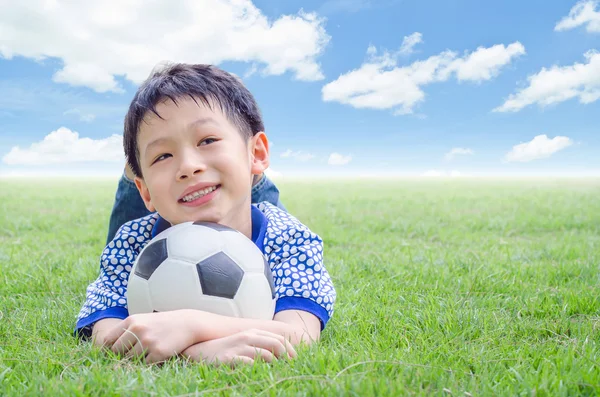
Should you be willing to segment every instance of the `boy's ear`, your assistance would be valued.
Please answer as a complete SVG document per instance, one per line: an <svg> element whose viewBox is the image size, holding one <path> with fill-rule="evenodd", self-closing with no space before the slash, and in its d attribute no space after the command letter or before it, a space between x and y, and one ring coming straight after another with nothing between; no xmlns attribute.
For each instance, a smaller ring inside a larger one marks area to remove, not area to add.
<svg viewBox="0 0 600 397"><path fill-rule="evenodd" d="M259 132L251 138L249 147L250 151L251 171L252 175L259 175L263 173L270 165L269 154L269 145L267 135L263 132Z"/></svg>
<svg viewBox="0 0 600 397"><path fill-rule="evenodd" d="M134 181L142 199L143 199L145 205L147 209L151 212L155 212L156 210L152 203L149 191L143 179L136 176L134 180Z"/></svg>

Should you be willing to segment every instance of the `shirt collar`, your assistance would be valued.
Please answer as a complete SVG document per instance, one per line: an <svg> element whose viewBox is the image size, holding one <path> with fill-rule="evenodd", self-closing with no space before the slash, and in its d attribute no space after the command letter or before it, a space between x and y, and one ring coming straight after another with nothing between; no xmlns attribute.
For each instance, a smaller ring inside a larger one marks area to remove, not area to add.
<svg viewBox="0 0 600 397"><path fill-rule="evenodd" d="M252 240L257 247L264 253L264 242L267 226L267 219L265 216L256 206L252 205L251 208L252 236ZM151 238L153 238L171 226L171 224L159 215L151 233Z"/></svg>

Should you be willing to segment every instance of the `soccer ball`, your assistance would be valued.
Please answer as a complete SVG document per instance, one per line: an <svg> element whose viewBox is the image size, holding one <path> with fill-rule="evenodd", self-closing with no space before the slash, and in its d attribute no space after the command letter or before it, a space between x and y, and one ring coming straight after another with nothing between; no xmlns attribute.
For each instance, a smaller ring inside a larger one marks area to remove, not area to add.
<svg viewBox="0 0 600 397"><path fill-rule="evenodd" d="M275 300L273 277L268 263L259 248L243 234L231 228L219 224L206 222L187 222L170 227L160 233L149 242L139 254L131 270L126 295L129 314L158 312L182 309L195 309L232 317L238 317L271 320L274 316Z"/></svg>

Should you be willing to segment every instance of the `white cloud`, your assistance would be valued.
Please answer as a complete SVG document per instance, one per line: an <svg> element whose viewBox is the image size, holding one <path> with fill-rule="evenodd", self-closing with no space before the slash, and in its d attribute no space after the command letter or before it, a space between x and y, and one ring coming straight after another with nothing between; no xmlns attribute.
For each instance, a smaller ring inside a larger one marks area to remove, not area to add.
<svg viewBox="0 0 600 397"><path fill-rule="evenodd" d="M267 177L271 179L274 179L282 176L282 173L276 171L271 168L269 168L264 171L264 172Z"/></svg>
<svg viewBox="0 0 600 397"><path fill-rule="evenodd" d="M79 110L79 109L75 108L73 109L69 109L62 114L67 115L74 115L78 117L80 121L89 122L93 121L96 117L94 114L90 113L84 113Z"/></svg>
<svg viewBox="0 0 600 397"><path fill-rule="evenodd" d="M525 54L525 48L521 43L515 42L506 47L503 45L495 45L488 48L480 47L475 51L466 57L456 59L448 69L455 70L458 81L480 81L489 80L497 76L503 66L507 65L515 58L521 55Z"/></svg>
<svg viewBox="0 0 600 397"><path fill-rule="evenodd" d="M137 83L143 81L156 63L165 60L184 62L219 64L226 61L250 62L260 66L262 75L279 75L290 71L299 80L312 81L324 79L321 68L317 61L330 39L324 28L324 21L315 14L301 11L297 14L280 16L276 19L269 19L249 0L201 0L181 2L157 1L142 4L137 0L124 1L118 0L71 2L51 2L43 0L3 3L0 19L0 56L9 59L20 56L36 60L58 57L63 63L62 68L53 77L54 81L93 88L97 92L119 92L123 90L118 77Z"/></svg>
<svg viewBox="0 0 600 397"><path fill-rule="evenodd" d="M124 158L122 142L122 136L116 134L104 139L96 140L88 138L80 138L78 133L69 129L61 126L59 129L48 134L42 141L34 143L27 149L22 149L18 146L13 147L2 159L3 163L9 165L44 165L83 162L124 162Z"/></svg>
<svg viewBox="0 0 600 397"><path fill-rule="evenodd" d="M586 25L587 32L594 33L600 33L600 11L595 10L598 5L598 0L588 0L586 1L581 1L571 8L568 16L562 18L555 26L555 31L563 31L572 29L584 25Z"/></svg>
<svg viewBox="0 0 600 397"><path fill-rule="evenodd" d="M449 152L445 154L445 159L449 161L453 160L456 156L463 155L473 155L474 153L472 149L466 148L452 148Z"/></svg>
<svg viewBox="0 0 600 397"><path fill-rule="evenodd" d="M561 67L555 65L548 69L544 68L539 72L528 77L529 85L515 94L511 94L504 104L493 110L497 112L515 112L533 104L537 104L542 107L562 102L574 98L578 98L580 103L587 104L600 99L600 53L593 51L588 51L585 55L587 63L575 63L574 65Z"/></svg>
<svg viewBox="0 0 600 397"><path fill-rule="evenodd" d="M282 158L293 158L299 161L305 162L310 160L314 158L316 156L312 154L302 151L293 151L289 149L284 152L281 155Z"/></svg>
<svg viewBox="0 0 600 397"><path fill-rule="evenodd" d="M565 136L557 136L550 140L545 134L536 136L529 142L521 143L517 145L513 146L512 150L505 156L505 161L510 162L527 162L538 159L547 158L553 154L573 144L573 141L569 138Z"/></svg>
<svg viewBox="0 0 600 397"><path fill-rule="evenodd" d="M247 79L251 77L256 74L259 70L258 65L255 63L253 63L249 69L244 73L244 78Z"/></svg>
<svg viewBox="0 0 600 397"><path fill-rule="evenodd" d="M414 46L418 44L423 42L422 38L422 34L418 32L416 32L412 34L403 38L403 41L400 48L399 53L405 55L409 55L413 53L413 50Z"/></svg>
<svg viewBox="0 0 600 397"><path fill-rule="evenodd" d="M446 51L406 66L398 66L394 56L387 52L378 57L376 48L371 45L367 51L369 59L359 68L341 75L335 80L322 87L322 97L324 101L333 101L359 108L384 109L392 109L395 115L411 114L417 103L424 101L425 94L421 87L436 82L448 81L454 74L460 81L476 81L489 80L497 75L502 67L508 64L515 58L525 53L525 49L518 41L507 46L501 44L488 48L480 47L475 51L461 58L455 52Z"/></svg>
<svg viewBox="0 0 600 397"><path fill-rule="evenodd" d="M352 156L350 155L345 156L341 154L334 152L335 153L331 153L328 160L328 164L336 166L341 165L345 165L349 163L352 159Z"/></svg>

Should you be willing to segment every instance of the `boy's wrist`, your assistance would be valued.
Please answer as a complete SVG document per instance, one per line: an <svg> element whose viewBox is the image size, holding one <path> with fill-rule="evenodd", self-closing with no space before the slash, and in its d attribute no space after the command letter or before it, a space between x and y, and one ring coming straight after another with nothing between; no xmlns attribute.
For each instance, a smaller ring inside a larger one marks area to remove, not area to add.
<svg viewBox="0 0 600 397"><path fill-rule="evenodd" d="M199 310L189 309L185 310L185 314L188 319L187 324L190 324L190 331L194 341L194 344L199 343L218 338L220 332L220 323L218 317L208 312Z"/></svg>
<svg viewBox="0 0 600 397"><path fill-rule="evenodd" d="M281 335L298 343L302 339L299 335L304 334L304 329L295 325L284 321L247 319L223 316L203 311L190 309L186 311L185 315L189 320L185 322L190 325L190 332L192 333L194 344L200 343L233 335L239 332L251 329L259 329Z"/></svg>
<svg viewBox="0 0 600 397"><path fill-rule="evenodd" d="M229 336L242 331L253 328L264 329L260 325L265 323L262 321L224 316L199 310L192 310L185 314L189 318L190 330L192 332L194 343L200 343ZM268 321L268 323L273 323L273 321Z"/></svg>

